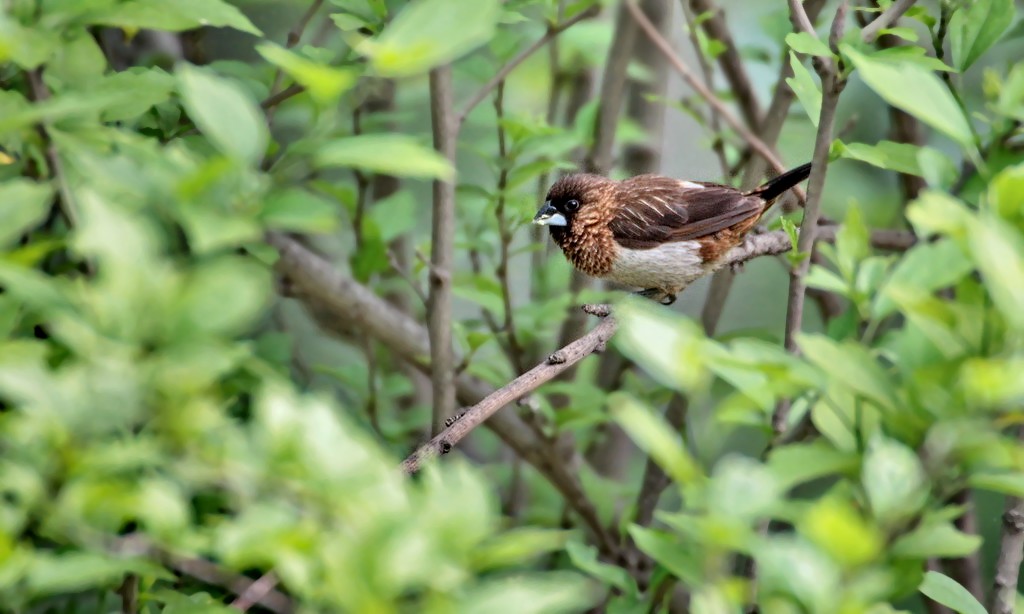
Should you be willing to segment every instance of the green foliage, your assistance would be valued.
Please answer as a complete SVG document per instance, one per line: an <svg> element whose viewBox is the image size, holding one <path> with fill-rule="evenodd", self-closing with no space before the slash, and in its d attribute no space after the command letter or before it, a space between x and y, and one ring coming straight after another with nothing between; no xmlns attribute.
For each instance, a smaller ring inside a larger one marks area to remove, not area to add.
<svg viewBox="0 0 1024 614"><path fill-rule="evenodd" d="M824 100L812 61L832 61L849 84L843 95L856 118L835 139L823 203L828 220L842 220L832 243L818 241L806 284L836 300L820 327L810 299L794 352L782 345L786 269L812 257L795 251L798 213L779 222L795 249L776 263L761 260L726 310L726 333L708 337L696 319L645 301L575 287L567 265L535 239L528 222L552 179L590 155L605 136L598 90L616 34L614 3L585 0L332 0L303 22L309 2L258 3L217 0L11 0L0 14L0 549L0 610L20 612L112 611L122 607L119 589L137 586L138 612L225 612L240 592L232 577L273 579L275 593L301 612L498 612L666 612L685 595L693 612L832 612L878 614L916 607L922 595L965 614L984 610L956 579L924 568L930 559L995 556L990 526L975 534L961 524L963 492L1024 497L1024 457L1014 430L1024 418L1024 161L1019 144L1024 97L1018 10L1010 0L921 3L883 33L899 45L865 44L852 24L834 54L825 37L792 32L784 7L769 7L762 18L769 41L741 46L740 57L790 66L788 84L806 113L789 116L779 143L786 160L807 156ZM428 436L431 397L420 374L350 311L332 309L353 297L296 295L264 238L305 234L300 240L382 301L418 353L427 346L421 287L451 281L460 403L531 368L577 330L564 316L579 303L611 301L620 329L602 357L590 357L509 408L504 443L481 432L412 478L401 473L398 460ZM689 112L703 130L716 125L700 102L670 100L642 89L662 78L649 59L627 63L626 116L613 123L617 163L641 168L651 123L636 110L665 105ZM456 270L431 270L430 184L456 182ZM714 68L729 48L703 27L718 14L710 10L691 19L696 48ZM459 149L453 162L431 147L431 111L448 111ZM874 232L881 212L914 228L916 244L889 250ZM531 55L481 100L473 94L535 42L557 31L556 49ZM443 110L430 100L429 71L451 63L455 100ZM708 134L728 167L752 157L731 129ZM709 143L660 133L666 169ZM890 105L921 124L921 143L884 131ZM740 12L735 40L765 40ZM605 13L561 31L559 25L596 7ZM915 188L894 198L896 172ZM680 297L691 316L700 285ZM229 580L188 571L203 564ZM716 95L734 102L715 75Z"/></svg>

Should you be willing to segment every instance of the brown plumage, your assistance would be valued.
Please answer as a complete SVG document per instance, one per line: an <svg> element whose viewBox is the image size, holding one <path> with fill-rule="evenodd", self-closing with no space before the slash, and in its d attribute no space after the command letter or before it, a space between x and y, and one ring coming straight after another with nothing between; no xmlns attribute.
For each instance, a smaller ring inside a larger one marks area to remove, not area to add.
<svg viewBox="0 0 1024 614"><path fill-rule="evenodd" d="M649 174L618 181L591 174L575 174L560 179L549 190L546 201L534 218L535 223L549 226L552 238L576 268L588 275L644 289L641 294L669 304L675 300L675 295L694 280L718 268L728 251L742 242L743 238L781 194L808 177L811 164L805 164L779 176L748 192L715 183L685 181Z"/></svg>

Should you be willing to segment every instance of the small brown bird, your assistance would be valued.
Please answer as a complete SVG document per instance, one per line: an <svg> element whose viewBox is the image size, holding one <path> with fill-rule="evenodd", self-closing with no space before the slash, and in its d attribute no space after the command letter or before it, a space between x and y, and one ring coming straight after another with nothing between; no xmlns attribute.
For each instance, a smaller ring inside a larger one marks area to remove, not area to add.
<svg viewBox="0 0 1024 614"><path fill-rule="evenodd" d="M619 181L592 174L573 174L559 180L548 190L547 199L534 218L534 223L548 226L553 239L576 268L587 275L643 289L640 294L668 305L674 302L677 294L696 279L720 267L728 251L738 245L780 195L808 177L812 166L808 163L780 175L749 192L714 183L685 181L652 174L641 175Z"/></svg>

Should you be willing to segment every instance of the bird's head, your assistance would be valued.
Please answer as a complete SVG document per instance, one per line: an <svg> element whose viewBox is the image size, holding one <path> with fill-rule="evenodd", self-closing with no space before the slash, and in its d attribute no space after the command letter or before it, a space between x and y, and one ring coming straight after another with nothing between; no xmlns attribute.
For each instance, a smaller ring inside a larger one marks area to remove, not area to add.
<svg viewBox="0 0 1024 614"><path fill-rule="evenodd" d="M602 196L614 181L601 176L590 174L572 174L564 177L555 182L549 190L545 201L533 219L534 224L547 226L556 238L572 232L574 221L600 206Z"/></svg>

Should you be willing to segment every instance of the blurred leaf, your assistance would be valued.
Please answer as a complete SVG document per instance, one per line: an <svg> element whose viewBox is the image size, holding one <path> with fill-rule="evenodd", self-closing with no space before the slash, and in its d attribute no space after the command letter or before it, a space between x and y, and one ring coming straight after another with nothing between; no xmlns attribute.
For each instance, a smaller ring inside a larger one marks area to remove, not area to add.
<svg viewBox="0 0 1024 614"><path fill-rule="evenodd" d="M989 290L993 300L1009 323L1018 330L1024 330L1024 309L1020 309L1024 302L1024 237L1018 232L1004 223L989 216L984 216L971 228L970 237L971 248L986 286Z"/></svg>
<svg viewBox="0 0 1024 614"><path fill-rule="evenodd" d="M744 522L749 522L767 515L771 510L783 493L781 486L767 467L751 459L735 455L723 457L715 466L708 488L708 505L712 513L728 518L735 518Z"/></svg>
<svg viewBox="0 0 1024 614"><path fill-rule="evenodd" d="M847 568L854 568L870 563L883 554L884 546L883 537L878 530L858 514L850 504L833 497L828 497L814 504L798 525L799 532Z"/></svg>
<svg viewBox="0 0 1024 614"><path fill-rule="evenodd" d="M205 26L220 27L228 27L257 36L262 36L262 32L242 13L235 7L221 0L175 0L169 3L161 0L130 0L125 2L87 13L89 23L117 27L130 30L143 29L152 29L166 31L183 31Z"/></svg>
<svg viewBox="0 0 1024 614"><path fill-rule="evenodd" d="M645 408L631 396L617 392L608 399L614 418L640 448L649 454L654 461L658 463L675 482L681 485L689 484L702 475L700 468L684 447L680 437L662 417Z"/></svg>
<svg viewBox="0 0 1024 614"><path fill-rule="evenodd" d="M912 63L895 64L862 54L844 44L843 51L850 58L864 82L889 104L904 111L948 136L964 147L973 147L973 135L967 119L947 89L933 73Z"/></svg>
<svg viewBox="0 0 1024 614"><path fill-rule="evenodd" d="M118 102L104 106L103 119L110 122L122 121L135 118L151 108L170 99L172 93L175 88L175 78L159 68L133 67L101 77L91 85L97 90L119 98Z"/></svg>
<svg viewBox="0 0 1024 614"><path fill-rule="evenodd" d="M798 338L798 344L808 360L832 378L848 387L852 390L878 403L884 408L892 408L895 404L895 390L890 377L864 347L851 343L840 344L821 335L801 334Z"/></svg>
<svg viewBox="0 0 1024 614"><path fill-rule="evenodd" d="M581 544L580 542L570 541L566 546L566 550L574 566L597 579L628 594L637 594L637 588L634 580L624 568L597 561L597 552L595 547Z"/></svg>
<svg viewBox="0 0 1024 614"><path fill-rule="evenodd" d="M837 261L840 271L847 280L854 280L856 271L860 263L870 255L870 232L863 220L860 209L854 202L847 209L846 217L836 234L836 249Z"/></svg>
<svg viewBox="0 0 1024 614"><path fill-rule="evenodd" d="M370 57L372 67L379 75L387 77L402 77L423 73L442 64L452 61L486 42L491 38L501 13L500 3L495 0L413 0L404 6L376 40L365 41L358 49ZM454 14L459 19L451 19Z"/></svg>
<svg viewBox="0 0 1024 614"><path fill-rule="evenodd" d="M915 452L898 441L879 436L869 443L864 458L861 480L873 513L882 523L889 524L901 522L916 513L923 504L928 493L928 485L925 473Z"/></svg>
<svg viewBox="0 0 1024 614"><path fill-rule="evenodd" d="M907 252L897 263L891 275L876 297L872 310L874 317L879 318L890 315L898 307L892 293L897 289L907 292L911 291L922 294L929 294L937 290L951 286L973 270L974 265L955 241L948 239L942 239L934 242L917 244Z"/></svg>
<svg viewBox="0 0 1024 614"><path fill-rule="evenodd" d="M650 556L654 561L663 566L673 575L688 585L699 585L703 575L702 563L691 545L683 543L677 538L666 532L654 530L631 524L627 530L639 549Z"/></svg>
<svg viewBox="0 0 1024 614"><path fill-rule="evenodd" d="M173 580L174 576L162 568L147 561L139 559L119 559L97 554L68 552L60 555L37 554L34 558L27 577L28 588L34 595L47 595L57 593L71 593L104 583L112 589L121 582L125 573L136 573L149 577Z"/></svg>
<svg viewBox="0 0 1024 614"><path fill-rule="evenodd" d="M223 154L254 165L262 157L267 146L268 136L266 124L262 114L246 92L234 83L213 74L207 70L180 63L176 69L181 94L187 111L197 126Z"/></svg>
<svg viewBox="0 0 1024 614"><path fill-rule="evenodd" d="M449 162L434 150L420 144L418 140L410 136L396 133L388 134L369 134L342 138L327 143L315 153L314 158L317 165L323 167L337 166L348 167L370 172L425 179L452 179L454 172Z"/></svg>
<svg viewBox="0 0 1024 614"><path fill-rule="evenodd" d="M786 536L775 538L759 546L754 553L759 572L759 590L767 594L793 595L804 607L803 612L827 612L834 603L840 588L840 575L835 565L817 549L802 539Z"/></svg>
<svg viewBox="0 0 1024 614"><path fill-rule="evenodd" d="M416 199L412 191L406 190L400 190L387 197L379 200L370 205L368 213L369 217L375 220L381 234L381 239L385 242L389 242L414 230L418 225L421 218L419 209L421 205Z"/></svg>
<svg viewBox="0 0 1024 614"><path fill-rule="evenodd" d="M787 489L802 483L822 477L838 473L845 473L855 470L859 465L859 459L856 455L836 449L824 442L814 442L788 445L773 449L768 459L767 467L783 489Z"/></svg>
<svg viewBox="0 0 1024 614"><path fill-rule="evenodd" d="M265 199L261 213L261 218L265 224L272 228L309 233L322 233L331 232L337 228L339 211L337 206L319 195L296 187L290 187L270 193Z"/></svg>
<svg viewBox="0 0 1024 614"><path fill-rule="evenodd" d="M911 557L925 559L934 557L951 558L958 558L965 557L977 551L983 541L979 535L972 535L961 532L948 522L938 523L933 522L916 527L913 531L900 537L891 547L891 552L894 556Z"/></svg>
<svg viewBox="0 0 1024 614"><path fill-rule="evenodd" d="M263 310L269 297L270 285L270 274L266 268L250 259L230 256L224 256L197 267L193 272L181 297L180 315L185 332L233 334L240 332L250 325Z"/></svg>
<svg viewBox="0 0 1024 614"><path fill-rule="evenodd" d="M676 389L691 389L703 383L707 376L705 361L705 340L699 327L691 320L679 317L663 309L656 309L637 300L627 300L617 305L617 316L620 322L620 331L612 340L624 353L649 371L661 382Z"/></svg>
<svg viewBox="0 0 1024 614"><path fill-rule="evenodd" d="M972 65L986 50L993 45L1010 25L1014 16L1014 0L976 0L966 4L955 12L949 22L949 35L952 54L956 63L956 68L962 72Z"/></svg>
<svg viewBox="0 0 1024 614"><path fill-rule="evenodd" d="M1009 495L1020 498L1024 498L1024 474L1013 472L1000 473L990 472L981 472L977 473L972 473L968 478L968 483L971 487Z"/></svg>
<svg viewBox="0 0 1024 614"><path fill-rule="evenodd" d="M984 607L962 586L952 579L938 572L928 571L925 575L924 579L919 588L921 593L940 604L944 605L961 614L986 614Z"/></svg>
<svg viewBox="0 0 1024 614"><path fill-rule="evenodd" d="M358 75L352 70L340 69L318 63L297 54L292 51L271 43L264 43L256 47L257 52L274 65L279 67L307 90L312 98L321 104L326 105L335 102L339 96L355 84Z"/></svg>
<svg viewBox="0 0 1024 614"><path fill-rule="evenodd" d="M0 63L11 61L24 70L34 70L49 59L54 52L58 49L61 43L59 32L53 31L43 28L26 27L9 17L6 10L0 14Z"/></svg>
<svg viewBox="0 0 1024 614"><path fill-rule="evenodd" d="M50 185L36 182L21 178L13 178L0 183L0 217L0 248L8 248L22 235L45 218L52 204L53 190Z"/></svg>
<svg viewBox="0 0 1024 614"><path fill-rule="evenodd" d="M790 63L794 76L786 79L786 82L794 92L808 116L812 124L817 128L819 119L822 99L822 94L818 85L807 69L794 52L790 52Z"/></svg>
<svg viewBox="0 0 1024 614"><path fill-rule="evenodd" d="M544 554L563 550L571 535L569 531L564 531L533 527L520 527L493 536L478 547L473 555L476 565L481 569L497 568L525 562Z"/></svg>
<svg viewBox="0 0 1024 614"><path fill-rule="evenodd" d="M499 612L514 603L517 614L546 614L558 612L574 612L583 611L595 601L596 597L593 585L584 578L574 573L559 572L561 573L525 574L486 581L479 586L468 591L464 602L459 606L458 612L468 614L491 614Z"/></svg>

